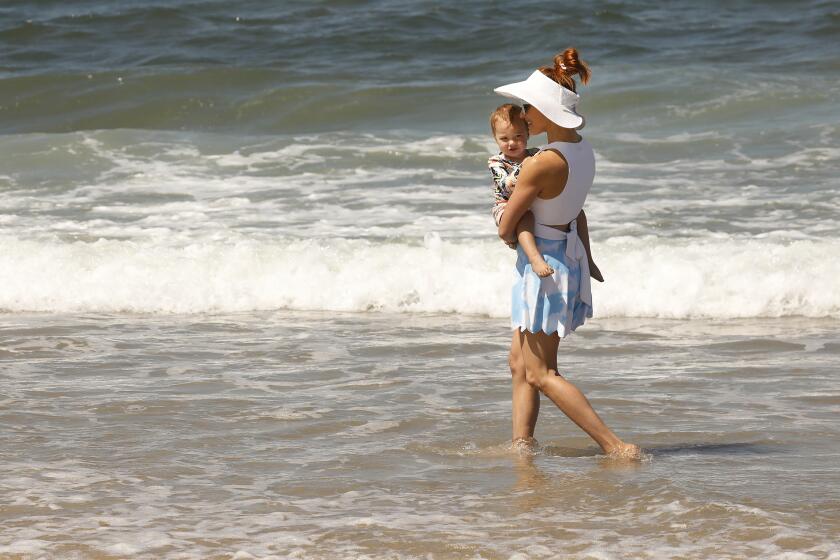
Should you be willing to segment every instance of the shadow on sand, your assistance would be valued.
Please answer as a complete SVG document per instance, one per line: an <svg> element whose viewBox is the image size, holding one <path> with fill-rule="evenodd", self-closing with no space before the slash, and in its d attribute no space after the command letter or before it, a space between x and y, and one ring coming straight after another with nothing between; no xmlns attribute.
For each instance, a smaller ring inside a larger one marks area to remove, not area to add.
<svg viewBox="0 0 840 560"><path fill-rule="evenodd" d="M769 454L782 452L782 446L774 442L735 442L733 443L705 443L685 444L681 443L668 445L642 445L643 455L657 457L663 457L681 455L694 455L698 454L711 455ZM536 454L555 457L592 457L603 456L603 452L597 448L577 448L549 445L538 447Z"/></svg>
<svg viewBox="0 0 840 560"><path fill-rule="evenodd" d="M643 446L644 452L655 457L662 456L703 454L704 455L730 455L753 454L764 454L779 453L782 449L780 445L773 443L749 442L736 442L734 443L709 443L665 445Z"/></svg>

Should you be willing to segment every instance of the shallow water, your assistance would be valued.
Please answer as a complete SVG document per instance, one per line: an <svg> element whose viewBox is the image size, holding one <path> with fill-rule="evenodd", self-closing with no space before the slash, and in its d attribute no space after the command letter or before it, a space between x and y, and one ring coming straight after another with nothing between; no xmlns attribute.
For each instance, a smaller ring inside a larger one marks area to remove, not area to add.
<svg viewBox="0 0 840 560"><path fill-rule="evenodd" d="M639 465L611 460L544 398L534 453L509 447L509 375L503 370L508 332L502 320L441 315L344 314L272 312L215 316L5 315L0 333L2 455L0 524L6 537L0 552L11 558L332 558L339 557L384 558L664 558L837 558L840 523L840 457L838 356L840 345L834 322L799 319L718 321L610 320L588 325L561 345L561 370L587 393L596 409L620 435L645 447L648 456Z"/></svg>

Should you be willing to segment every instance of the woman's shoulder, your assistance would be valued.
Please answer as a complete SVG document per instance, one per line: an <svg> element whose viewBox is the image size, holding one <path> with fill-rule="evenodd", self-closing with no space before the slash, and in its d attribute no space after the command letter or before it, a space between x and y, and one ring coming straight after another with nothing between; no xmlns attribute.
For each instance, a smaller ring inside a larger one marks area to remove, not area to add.
<svg viewBox="0 0 840 560"><path fill-rule="evenodd" d="M532 157L527 158L523 164L520 174L520 181L524 180L536 183L552 184L566 177L568 172L568 166L564 157L553 150L542 150Z"/></svg>
<svg viewBox="0 0 840 560"><path fill-rule="evenodd" d="M523 165L523 171L526 165L535 171L541 171L546 172L554 170L564 170L568 165L566 159L560 152L550 148L541 150L533 156L526 159Z"/></svg>

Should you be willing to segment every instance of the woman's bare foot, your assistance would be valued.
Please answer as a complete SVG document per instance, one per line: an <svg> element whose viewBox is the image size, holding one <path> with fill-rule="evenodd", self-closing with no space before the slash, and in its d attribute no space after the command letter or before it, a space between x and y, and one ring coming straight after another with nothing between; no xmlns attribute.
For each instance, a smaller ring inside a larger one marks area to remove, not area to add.
<svg viewBox="0 0 840 560"><path fill-rule="evenodd" d="M594 261L589 263L590 272L590 276L594 279L599 282L604 282L603 276L600 270L594 262Z"/></svg>
<svg viewBox="0 0 840 560"><path fill-rule="evenodd" d="M641 459L642 455L642 451L640 447L636 445L622 442L613 449L608 452L608 457L617 459L628 460L633 460L637 461Z"/></svg>
<svg viewBox="0 0 840 560"><path fill-rule="evenodd" d="M512 444L512 448L518 452L522 453L523 452L533 454L539 446L539 445L536 439L532 437L521 437L513 439Z"/></svg>
<svg viewBox="0 0 840 560"><path fill-rule="evenodd" d="M551 275L554 273L554 269L549 265L541 258L537 259L536 258L530 261L533 271L540 277L546 277Z"/></svg>

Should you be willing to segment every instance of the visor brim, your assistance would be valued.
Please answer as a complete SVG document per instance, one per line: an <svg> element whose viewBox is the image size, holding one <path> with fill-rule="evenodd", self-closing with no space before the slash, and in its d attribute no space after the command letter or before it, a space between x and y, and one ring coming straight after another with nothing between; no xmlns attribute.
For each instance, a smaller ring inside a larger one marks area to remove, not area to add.
<svg viewBox="0 0 840 560"><path fill-rule="evenodd" d="M581 125L584 119L573 109L563 105L560 99L553 99L553 92L539 91L539 84L535 84L533 77L527 80L508 84L493 89L495 93L535 107L550 120L561 127L575 129ZM554 86L562 88L558 83L551 81Z"/></svg>

